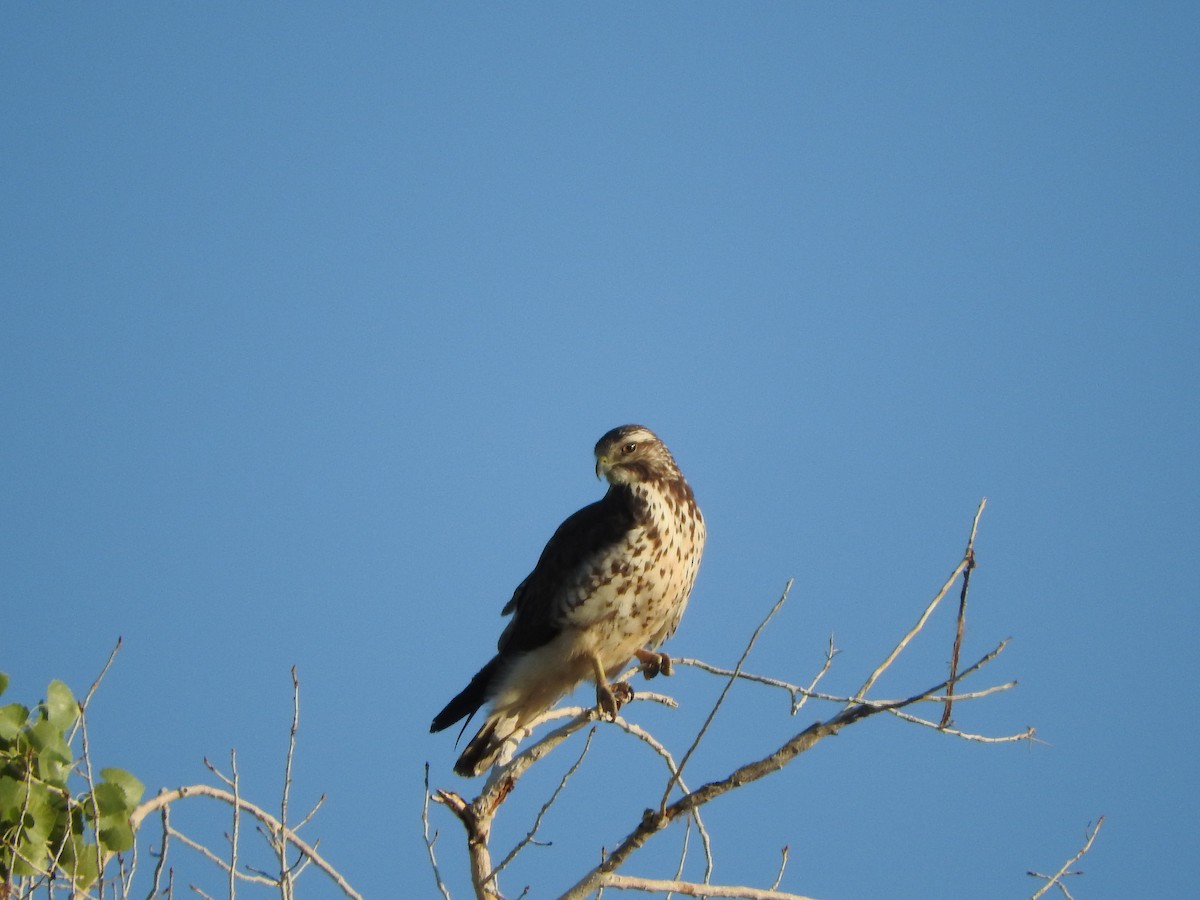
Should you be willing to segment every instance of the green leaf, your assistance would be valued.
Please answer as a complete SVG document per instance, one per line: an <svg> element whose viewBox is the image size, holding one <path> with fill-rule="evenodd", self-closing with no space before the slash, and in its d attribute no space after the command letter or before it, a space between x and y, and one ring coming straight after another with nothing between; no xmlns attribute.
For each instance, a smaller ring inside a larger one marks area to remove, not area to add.
<svg viewBox="0 0 1200 900"><path fill-rule="evenodd" d="M57 825L63 824L64 812L56 798L46 786L36 783L31 783L25 802L22 823L25 839L33 842L46 843Z"/></svg>
<svg viewBox="0 0 1200 900"><path fill-rule="evenodd" d="M59 728L47 719L42 719L28 729L30 742L37 755L37 772L40 778L59 787L65 787L73 760L72 752Z"/></svg>
<svg viewBox="0 0 1200 900"><path fill-rule="evenodd" d="M65 731L71 727L79 716L79 705L69 687L61 681L55 680L50 683L47 692L47 696L43 706L45 713L46 719L60 731Z"/></svg>
<svg viewBox="0 0 1200 900"><path fill-rule="evenodd" d="M101 844L105 849L116 852L122 852L130 849L134 843L134 833L129 823L125 822L116 823L98 830L98 837Z"/></svg>
<svg viewBox="0 0 1200 900"><path fill-rule="evenodd" d="M9 683L9 677L4 673L0 671L0 694L3 694L7 688Z"/></svg>
<svg viewBox="0 0 1200 900"><path fill-rule="evenodd" d="M71 835L70 839L63 844L62 851L59 861L59 869L69 875L74 873L76 886L84 890L98 879L98 869L96 859L95 845L84 841L79 835Z"/></svg>
<svg viewBox="0 0 1200 900"><path fill-rule="evenodd" d="M144 784L129 772L116 768L106 768L101 770L100 775L104 781L115 785L121 789L125 798L125 808L128 813L132 813L144 794L145 790Z"/></svg>
<svg viewBox="0 0 1200 900"><path fill-rule="evenodd" d="M18 704L12 704L0 708L0 739L7 740L14 740L24 726L28 718L29 712L27 708Z"/></svg>
<svg viewBox="0 0 1200 900"><path fill-rule="evenodd" d="M6 829L15 823L22 807L26 791L25 783L8 776L0 776L0 821Z"/></svg>
<svg viewBox="0 0 1200 900"><path fill-rule="evenodd" d="M100 814L96 826L97 836L102 846L111 851L124 851L133 846L134 834L129 819L144 790L144 785L126 771L118 769L105 769L101 774L106 780L96 785L93 794L96 806Z"/></svg>
<svg viewBox="0 0 1200 900"><path fill-rule="evenodd" d="M5 849L15 846L20 857L14 862L13 873L21 875L31 875L46 867L51 835L65 825L65 812L60 799L45 785L39 782L23 781L3 776L0 780L0 818L5 836Z"/></svg>
<svg viewBox="0 0 1200 900"><path fill-rule="evenodd" d="M13 874L18 876L25 877L36 875L40 870L45 868L45 861L49 854L49 848L45 841L31 840L21 840L18 845L18 858L14 861Z"/></svg>
<svg viewBox="0 0 1200 900"><path fill-rule="evenodd" d="M125 792L120 786L109 782L103 782L96 785L93 794L101 819L127 817L133 808L127 804Z"/></svg>

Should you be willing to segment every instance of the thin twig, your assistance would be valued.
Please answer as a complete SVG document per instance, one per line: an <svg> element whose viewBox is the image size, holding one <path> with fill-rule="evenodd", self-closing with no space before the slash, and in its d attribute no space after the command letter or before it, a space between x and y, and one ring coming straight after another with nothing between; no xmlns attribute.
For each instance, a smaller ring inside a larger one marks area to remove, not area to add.
<svg viewBox="0 0 1200 900"><path fill-rule="evenodd" d="M963 582L960 594L959 608L956 623L956 635L952 651L950 670L950 681L947 691L947 697L940 724L944 728L950 724L953 701L953 690L963 636L965 621L965 613L971 573L976 565L974 545L980 518L988 500L984 497L979 505L974 518L964 557L967 564L963 574Z"/></svg>
<svg viewBox="0 0 1200 900"><path fill-rule="evenodd" d="M697 734L681 759L675 773L669 779L660 804L660 814L665 811L671 792L680 779L692 755L702 740L740 672L743 665L762 631L783 605L793 584L794 579L789 579L780 597L756 628L745 647L730 677Z"/></svg>
<svg viewBox="0 0 1200 900"><path fill-rule="evenodd" d="M240 825L240 778L237 766L237 759L236 750L231 748L230 752L231 772L231 786L233 791L234 801L232 805L232 832L230 840L231 848L231 853L229 869L229 900L234 900L236 890Z"/></svg>
<svg viewBox="0 0 1200 900"><path fill-rule="evenodd" d="M81 704L81 712L86 710L93 697L114 661L123 644L123 638L119 636L105 663L100 672L91 684L87 693ZM76 720L71 733L67 739L68 743L72 741L79 726L79 720Z"/></svg>
<svg viewBox="0 0 1200 900"><path fill-rule="evenodd" d="M529 831L512 849L502 860L488 876L486 880L491 881L505 868L509 865L524 848L534 841L536 835L546 814L557 799L569 780L578 770L587 754L593 737L595 733L595 725L586 736L584 745L579 756L562 777L559 783L548 799L541 807Z"/></svg>
<svg viewBox="0 0 1200 900"><path fill-rule="evenodd" d="M785 871L787 866L789 854L789 847L786 845L781 848L781 864L776 878L771 887L772 890L777 889L782 880Z"/></svg>
<svg viewBox="0 0 1200 900"><path fill-rule="evenodd" d="M891 666L912 640L923 628L931 614L963 571L967 563L964 559L958 564L942 587L928 604L915 624L909 630L886 658L872 673L855 694L859 697L864 697L882 674Z"/></svg>
<svg viewBox="0 0 1200 900"><path fill-rule="evenodd" d="M434 848L438 835L436 831L430 836L429 809L429 801L430 797L429 778L430 765L426 762L424 773L424 797L422 811L422 819L424 838L430 862L438 889L446 900L451 900L450 894L441 876Z"/></svg>
<svg viewBox="0 0 1200 900"><path fill-rule="evenodd" d="M293 877L287 862L287 842L282 837L282 833L287 830L288 807L292 782L292 770L299 719L299 684L296 668L293 664L290 671L293 689L293 714L289 735L289 741L285 764L284 783L281 802L280 823L281 836L278 843L280 866L280 886L281 900L292 900L294 893Z"/></svg>
<svg viewBox="0 0 1200 900"><path fill-rule="evenodd" d="M830 694L813 690L811 684L808 688L777 679L743 671L736 674L739 679L780 689L792 695L794 706L796 698L802 698L801 706L810 699L848 705L862 702L888 704L894 702L890 700L867 700L860 696L850 696ZM686 658L673 659L674 664L691 666L701 671L721 677L731 677L735 674L732 670L712 665L701 660ZM1018 686L1018 681L1012 681L975 691L954 694L957 701L977 699ZM922 702L944 703L946 698L944 694L927 697ZM819 677L827 670L823 667ZM962 678L957 678L956 683L962 682ZM835 654L841 650L834 650Z"/></svg>
<svg viewBox="0 0 1200 900"><path fill-rule="evenodd" d="M562 896L561 900L581 900L595 890L653 835L667 827L674 819L730 791L780 770L824 739L837 734L845 727L889 709L912 705L944 689L947 684L943 681L911 697L886 704L863 702L843 709L829 720L816 722L791 738L773 752L762 758L739 767L722 780L709 783L681 797L663 810L647 810L641 822L601 864L586 874ZM1003 642L960 674L959 679L965 678L995 658L1004 648L1007 642Z"/></svg>
<svg viewBox="0 0 1200 900"><path fill-rule="evenodd" d="M1065 892L1061 879L1069 875L1078 875L1083 873L1078 871L1068 871L1075 863L1090 851L1092 845L1104 822L1105 817L1101 815L1095 825L1086 836L1085 844L1073 857L1066 861L1054 875L1048 877L1031 871L1026 873L1033 877L1049 878L1029 899L1036 900L1041 897L1053 886L1058 886Z"/></svg>
<svg viewBox="0 0 1200 900"><path fill-rule="evenodd" d="M823 665L807 687L801 691L802 695L798 701L794 693L792 697L791 715L796 715L812 696L817 685L830 669L834 658L839 651L834 644L834 638L832 633L829 638L825 659Z"/></svg>
<svg viewBox="0 0 1200 900"><path fill-rule="evenodd" d="M662 758L672 776L678 776L678 768L672 756L665 746L641 726L618 717L614 724L645 743ZM694 819L700 837L705 859L705 873L704 878L706 882L711 876L714 864L711 837L699 809L695 809L688 822ZM688 794L691 790L680 776L677 783L681 791Z"/></svg>
<svg viewBox="0 0 1200 900"><path fill-rule="evenodd" d="M135 839L129 853L129 869L125 870L125 858L123 854L118 854L118 868L121 873L121 890L120 897L127 898L131 895L134 877L137 871L138 863L138 846Z"/></svg>
<svg viewBox="0 0 1200 900"><path fill-rule="evenodd" d="M102 843L99 839L98 828L100 820L100 814L95 792L95 784L90 754L85 707L81 705L77 721L81 738L81 755L84 766L84 775L93 816L92 820L97 830L97 838L94 848L98 875L96 886L100 898L104 897L104 875L105 861Z"/></svg>
<svg viewBox="0 0 1200 900"><path fill-rule="evenodd" d="M323 793L318 799L311 810L307 813L301 821L294 826L294 830L298 832L298 830L310 822L326 800L326 795Z"/></svg>
<svg viewBox="0 0 1200 900"><path fill-rule="evenodd" d="M203 764L227 786L232 789L234 786L233 778L227 776L212 763L207 757L202 757Z"/></svg>
<svg viewBox="0 0 1200 900"><path fill-rule="evenodd" d="M207 785L193 785L162 792L155 797L139 805L130 817L130 825L136 831L146 815L185 797L204 796L226 803L237 803L242 810L251 814L268 829L280 835L333 881L346 896L361 900L361 895L351 887L344 877L310 845L297 835L293 829L283 828L275 818L264 810L244 799L234 797L233 793Z"/></svg>
<svg viewBox="0 0 1200 900"><path fill-rule="evenodd" d="M1006 743L1022 741L1038 742L1035 737L1036 731L1032 726L1021 732L1002 736L989 736L965 732L952 728L944 727L939 723L918 717L899 709L887 709L889 713L907 722L931 728L947 735L978 743Z"/></svg>
<svg viewBox="0 0 1200 900"><path fill-rule="evenodd" d="M266 885L273 887L277 886L277 880L264 875L237 871L231 866L229 862L219 856L208 847L200 842L193 839L171 826L171 837L176 839L181 843L199 853L231 877L240 879L248 882Z"/></svg>
<svg viewBox="0 0 1200 900"><path fill-rule="evenodd" d="M681 880L687 857L693 822L693 818L689 817L686 821L683 838L681 844L680 857L677 866L675 876L675 880Z"/></svg>
<svg viewBox="0 0 1200 900"><path fill-rule="evenodd" d="M161 816L163 835L154 872L152 888L146 900L151 900L159 894L161 876L165 867L168 853L170 828L169 819L169 806L164 806L161 811Z"/></svg>

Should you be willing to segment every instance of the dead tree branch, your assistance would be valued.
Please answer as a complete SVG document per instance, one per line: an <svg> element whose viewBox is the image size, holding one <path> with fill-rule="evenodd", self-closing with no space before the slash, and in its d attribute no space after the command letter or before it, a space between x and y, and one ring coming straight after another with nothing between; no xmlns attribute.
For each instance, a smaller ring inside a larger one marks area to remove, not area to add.
<svg viewBox="0 0 1200 900"><path fill-rule="evenodd" d="M1052 875L1047 875L1032 871L1027 872L1028 876L1044 879L1045 883L1031 896L1029 900L1038 900L1052 887L1057 886L1066 898L1071 898L1071 895L1061 880L1067 876L1083 875L1081 870L1072 871L1071 867L1090 851L1092 845L1104 822L1105 816L1100 816L1095 825L1086 832L1085 842L1079 851L1062 865L1059 870Z"/></svg>
<svg viewBox="0 0 1200 900"><path fill-rule="evenodd" d="M189 797L208 797L227 804L253 816L271 833L278 835L329 877L347 897L361 900L361 895L351 887L344 877L311 845L298 836L292 828L286 828L274 817L261 808L230 791L201 784L162 791L153 798L141 804L131 817L131 826L136 832L146 816L180 800Z"/></svg>
<svg viewBox="0 0 1200 900"><path fill-rule="evenodd" d="M695 883L676 880L663 880L621 875L611 875L605 882L605 887L621 890L633 890L658 893L672 892L688 896L712 898L739 898L739 900L812 900L812 898L770 889L760 889L743 886L724 886L705 883Z"/></svg>
<svg viewBox="0 0 1200 900"><path fill-rule="evenodd" d="M975 566L974 544L978 528L979 521L988 500L984 496L976 512L964 556L966 563L963 575L958 614L956 621L956 635L952 651L950 670L950 684L947 690L944 710L939 724L942 729L950 725L953 702L953 689L964 631L966 606L971 574Z"/></svg>
<svg viewBox="0 0 1200 900"><path fill-rule="evenodd" d="M732 790L761 779L780 770L824 739L837 734L844 728L889 709L906 707L929 697L944 689L948 682L943 681L907 699L887 702L861 702L844 709L830 719L814 723L790 739L769 755L740 767L721 780L707 784L677 800L661 811L647 810L641 822L603 862L588 873L562 896L561 900L581 900L597 889L606 885L608 877L619 869L650 837L666 828L673 820ZM963 672L958 679L965 678L995 658L1004 649L1005 641Z"/></svg>

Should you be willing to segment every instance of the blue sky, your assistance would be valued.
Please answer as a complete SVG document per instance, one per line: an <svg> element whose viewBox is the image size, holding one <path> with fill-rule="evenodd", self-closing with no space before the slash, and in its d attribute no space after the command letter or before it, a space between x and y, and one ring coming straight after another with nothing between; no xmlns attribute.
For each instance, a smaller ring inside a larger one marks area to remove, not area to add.
<svg viewBox="0 0 1200 900"><path fill-rule="evenodd" d="M0 15L0 218L3 607L0 659L12 700L36 701L51 677L85 690L120 634L126 643L92 710L92 752L158 788L210 779L200 760L238 750L246 794L275 802L290 716L290 666L301 675L302 711L295 803L329 795L309 834L366 896L434 896L419 832L422 765L451 787L452 737L427 735L429 719L487 657L502 624L498 613L562 517L599 496L589 449L603 431L630 420L654 427L675 451L708 517L710 541L690 610L668 651L728 665L790 577L792 598L751 659L751 669L802 682L818 669L831 631L841 649L826 686L853 691L958 561L978 499L985 496L965 655L1014 639L985 682L1019 678L1019 689L956 711L965 729L1000 735L1034 725L1045 744L980 747L880 720L854 727L778 776L709 807L720 882L770 884L782 845L792 847L783 889L825 898L1029 895L1028 869L1053 869L1077 849L1089 821L1108 819L1072 893L1086 898L1181 895L1193 887L1196 727L1189 685L1198 617L1190 526L1197 510L1198 13L1191 4L959 4L345 5L9 4ZM602 729L588 763L505 890L552 897L635 824L661 777L649 754ZM773 746L829 708L788 718L785 699L739 686L689 776L696 785ZM670 683L679 712L637 711L671 748L684 749L720 685L686 670ZM949 604L879 693L904 695L941 679L954 627ZM577 751L568 747L515 795L501 834L515 840ZM458 824L442 815L439 851L456 896L465 896ZM671 875L679 835L663 835L629 871ZM601 833L579 827L610 804ZM194 829L221 829L196 810ZM310 875L308 897L331 895Z"/></svg>

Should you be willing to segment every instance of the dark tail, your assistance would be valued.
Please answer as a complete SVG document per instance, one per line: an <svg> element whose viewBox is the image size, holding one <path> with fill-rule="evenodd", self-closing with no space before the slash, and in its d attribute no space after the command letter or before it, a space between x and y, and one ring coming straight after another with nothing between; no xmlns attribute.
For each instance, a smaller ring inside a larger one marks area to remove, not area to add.
<svg viewBox="0 0 1200 900"><path fill-rule="evenodd" d="M456 696L434 717L430 729L431 733L443 730L462 719L471 717L488 700L488 693L500 664L500 659L498 655L491 660L474 676L466 687Z"/></svg>
<svg viewBox="0 0 1200 900"><path fill-rule="evenodd" d="M478 776L491 767L498 757L507 739L512 735L516 722L514 717L492 713L485 721L478 733L474 736L455 763L454 770L458 775L469 778ZM503 731L498 734L499 727L503 725Z"/></svg>

